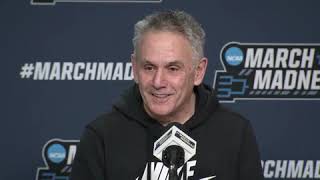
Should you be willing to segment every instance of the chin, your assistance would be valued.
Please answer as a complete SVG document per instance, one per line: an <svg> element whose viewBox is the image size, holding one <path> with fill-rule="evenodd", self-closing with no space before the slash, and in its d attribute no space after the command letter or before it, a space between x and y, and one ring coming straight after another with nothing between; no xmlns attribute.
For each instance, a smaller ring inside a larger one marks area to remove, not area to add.
<svg viewBox="0 0 320 180"><path fill-rule="evenodd" d="M170 108L166 107L162 109L161 107L161 109L157 108L152 108L150 109L151 113L155 115L156 116L166 116L170 114L171 113Z"/></svg>

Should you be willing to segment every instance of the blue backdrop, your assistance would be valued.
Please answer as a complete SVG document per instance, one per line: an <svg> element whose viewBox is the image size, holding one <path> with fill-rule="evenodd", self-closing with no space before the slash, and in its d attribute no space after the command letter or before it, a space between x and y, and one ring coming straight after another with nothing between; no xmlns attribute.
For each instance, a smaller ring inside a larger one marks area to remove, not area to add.
<svg viewBox="0 0 320 180"><path fill-rule="evenodd" d="M1 152L0 179L14 180L23 179L36 179L37 169L46 166L42 156L42 149L49 140L56 138L67 140L78 140L85 125L98 115L109 110L122 91L133 83L128 72L132 46L133 24L146 15L156 10L173 9L185 10L194 16L203 26L207 34L207 42L205 50L209 63L205 79L206 83L213 86L216 70L224 70L219 54L224 45L230 42L251 43L278 43L297 44L320 43L320 33L319 14L320 0L282 0L254 1L220 0L187 1L171 0L141 2L83 2L57 2L53 4L32 3L28 0L1 0L0 5L0 51L2 80L1 93L1 112L4 116L1 120ZM318 114L319 100L238 100L233 103L224 104L241 113L252 122L256 133L264 165L264 175L272 179L284 178L301 179L304 175L307 179L320 178L320 164L319 160L320 145L318 140L320 136ZM110 67L109 74L104 76L104 80L97 80L89 72L85 80L85 67L90 69L100 64ZM282 171L280 167L289 162L300 171L294 176ZM80 67L81 73L58 77L59 72L76 66ZM52 69L47 75L46 68Z"/></svg>

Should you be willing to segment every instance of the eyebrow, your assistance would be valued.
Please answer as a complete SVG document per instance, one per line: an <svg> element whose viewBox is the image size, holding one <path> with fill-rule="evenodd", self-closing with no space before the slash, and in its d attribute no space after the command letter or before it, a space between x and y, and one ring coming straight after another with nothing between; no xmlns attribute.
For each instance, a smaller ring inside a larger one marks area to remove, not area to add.
<svg viewBox="0 0 320 180"><path fill-rule="evenodd" d="M168 66L174 65L178 65L179 66L184 67L184 64L179 61L175 60L177 61L170 62L169 61Z"/></svg>
<svg viewBox="0 0 320 180"><path fill-rule="evenodd" d="M168 66L177 65L183 67L184 67L184 65L181 61L177 60L172 60L174 61L171 61L164 66ZM154 63L146 59L142 59L144 60L140 62L142 63L145 64L150 64L154 65Z"/></svg>
<svg viewBox="0 0 320 180"><path fill-rule="evenodd" d="M146 59L142 59L141 62L142 63L153 64L153 63Z"/></svg>

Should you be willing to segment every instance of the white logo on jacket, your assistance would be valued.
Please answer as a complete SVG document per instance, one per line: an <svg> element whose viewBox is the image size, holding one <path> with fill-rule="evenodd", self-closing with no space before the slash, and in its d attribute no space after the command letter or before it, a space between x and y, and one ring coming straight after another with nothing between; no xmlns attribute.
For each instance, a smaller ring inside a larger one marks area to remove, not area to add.
<svg viewBox="0 0 320 180"><path fill-rule="evenodd" d="M151 162L146 165L144 172L141 178L139 177L136 178L136 180L147 180L148 174L148 165L152 166L150 167L151 171L150 170L151 176L151 180L167 180L168 178L168 168L161 162ZM194 170L190 170L196 165L196 160L192 160L194 161L188 161L186 164L186 173L187 180L189 177L193 177L194 173ZM182 168L182 167L178 169L178 172L180 172Z"/></svg>

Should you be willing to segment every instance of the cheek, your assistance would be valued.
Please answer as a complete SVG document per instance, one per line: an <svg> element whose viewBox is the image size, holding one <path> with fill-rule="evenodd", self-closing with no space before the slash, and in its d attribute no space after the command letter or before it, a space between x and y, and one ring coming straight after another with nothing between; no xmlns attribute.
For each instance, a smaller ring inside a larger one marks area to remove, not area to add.
<svg viewBox="0 0 320 180"><path fill-rule="evenodd" d="M174 85L173 85L177 93L181 95L182 94L187 94L187 92L191 89L193 89L193 84L190 79L186 78L181 79L183 78L180 79L176 81L175 81Z"/></svg>
<svg viewBox="0 0 320 180"><path fill-rule="evenodd" d="M184 88L188 88L192 86L193 86L194 81L195 77L194 71L193 73L191 69L189 73L186 73L182 76L181 77L178 82L179 84L180 82L181 86L184 86Z"/></svg>
<svg viewBox="0 0 320 180"><path fill-rule="evenodd" d="M194 86L194 76L191 74L187 75L186 75L184 79L179 79L181 80L176 83L179 83L179 87L178 91L181 91L179 92L185 95L187 95L191 93L192 93Z"/></svg>
<svg viewBox="0 0 320 180"><path fill-rule="evenodd" d="M146 75L142 72L138 72L137 76L139 80L139 83L143 85L144 87L145 85L146 84L149 82L148 78L149 79L147 75Z"/></svg>

